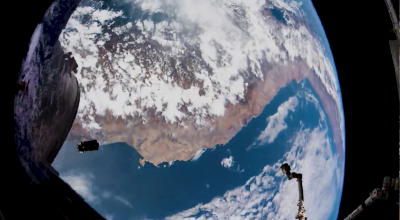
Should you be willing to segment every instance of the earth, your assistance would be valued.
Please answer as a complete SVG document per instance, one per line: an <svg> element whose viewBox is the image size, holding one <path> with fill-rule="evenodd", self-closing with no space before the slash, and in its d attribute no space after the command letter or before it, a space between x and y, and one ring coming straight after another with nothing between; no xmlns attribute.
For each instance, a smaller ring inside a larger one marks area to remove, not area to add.
<svg viewBox="0 0 400 220"><path fill-rule="evenodd" d="M336 219L342 193L344 173L344 120L340 89L333 57L320 20L310 0L154 0L83 0L72 14L58 40L64 51L70 52L78 65L77 69L70 72L77 78L81 93L78 111L66 141L52 164L64 179L93 207L108 219L293 219L297 211L298 190L296 181L287 179L280 170L280 164L288 163L294 172L303 174L306 215L309 219ZM76 143L94 138L102 144L98 151L79 154L76 150Z"/></svg>

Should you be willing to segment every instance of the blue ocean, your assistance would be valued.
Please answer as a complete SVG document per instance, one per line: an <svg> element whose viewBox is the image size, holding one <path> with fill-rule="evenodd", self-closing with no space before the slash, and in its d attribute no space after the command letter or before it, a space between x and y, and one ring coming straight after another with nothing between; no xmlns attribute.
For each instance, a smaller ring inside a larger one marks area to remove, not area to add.
<svg viewBox="0 0 400 220"><path fill-rule="evenodd" d="M164 163L155 168L151 163L141 167L138 162L141 157L133 148L124 143L117 143L101 146L98 151L82 154L78 153L74 144L70 143L65 143L53 164L62 176L79 173L89 176L93 180L92 191L101 199L101 195L106 191L114 195L120 195L129 202L129 207L111 199L88 202L102 214L113 213L113 219L161 219L200 204L210 202L213 198L222 196L228 191L244 185L252 177L261 173L264 167L276 163L291 147L290 140L299 129L314 128L320 126L319 110L302 96L297 96L299 103L294 111L290 111L285 119L288 128L279 133L273 143L261 145L257 140L260 134L267 126L267 118L276 113L279 106L293 96L303 93L312 94L319 101L307 79L297 83L293 81L287 86L279 91L259 116L251 120L246 127L242 128L228 143L205 151L197 161L176 161L172 164ZM151 19L156 22L171 19L160 13L150 15L134 7L128 7L125 1L106 0L101 7L124 11L126 17L117 19L115 24L124 24L129 20L136 20ZM303 10L311 28L315 35L319 36L325 48L326 55L333 60L323 28L311 2L307 0L301 0ZM279 10L271 9L271 14L279 21L285 23L284 15ZM233 157L234 164L228 168L221 165L222 159ZM340 199L338 195L335 208L329 219L336 219ZM334 146L332 142L332 152L337 153ZM332 137L330 128L328 136ZM93 4L89 1L85 1L89 5Z"/></svg>
<svg viewBox="0 0 400 220"><path fill-rule="evenodd" d="M160 219L195 206L201 203L207 203L215 197L221 196L228 191L243 185L252 177L259 174L266 165L271 165L283 157L291 147L288 141L301 128L314 128L319 126L319 113L314 104L307 101L303 97L298 97L299 103L294 112L290 111L285 120L287 128L279 134L273 143L259 146L256 141L261 132L267 125L268 116L275 114L279 106L289 98L303 92L313 93L308 81L304 79L301 83L292 82L286 87L280 90L273 100L268 104L260 115L255 118L225 145L206 150L197 161L177 161L172 164L164 163L156 167L150 164L140 167L138 162L141 157L133 148L124 143L118 143L101 146L98 151L82 154L78 153L75 145L66 142L53 164L61 175L71 172L76 172L93 175L94 182L93 189L99 196L104 190L116 195L121 195L131 203L132 207L124 206L112 200L105 200L100 203L90 204L101 212L105 211L115 213L114 219L141 219L145 218ZM234 163L230 168L222 167L221 160L233 156ZM256 146L248 150L254 143Z"/></svg>

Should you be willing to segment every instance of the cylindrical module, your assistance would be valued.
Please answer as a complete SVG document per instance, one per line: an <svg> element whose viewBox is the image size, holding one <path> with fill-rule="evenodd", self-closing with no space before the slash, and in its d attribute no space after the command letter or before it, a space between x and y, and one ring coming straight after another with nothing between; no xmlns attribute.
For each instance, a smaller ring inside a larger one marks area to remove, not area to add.
<svg viewBox="0 0 400 220"><path fill-rule="evenodd" d="M356 218L363 210L363 208L361 204L357 209L353 211L350 215L345 218L344 220L352 220Z"/></svg>

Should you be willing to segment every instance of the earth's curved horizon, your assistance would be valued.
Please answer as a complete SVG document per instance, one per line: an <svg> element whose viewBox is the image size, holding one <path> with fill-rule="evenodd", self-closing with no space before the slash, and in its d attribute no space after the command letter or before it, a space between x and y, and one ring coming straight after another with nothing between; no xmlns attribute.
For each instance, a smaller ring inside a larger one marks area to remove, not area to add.
<svg viewBox="0 0 400 220"><path fill-rule="evenodd" d="M65 67L66 76L74 74L81 90L78 113L67 139L53 163L61 178L70 185L93 207L108 219L208 219L287 220L295 216L298 195L297 184L284 177L278 167L283 163L288 163L294 171L303 174L306 216L313 219L332 220L337 217L343 186L345 149L344 119L340 89L333 57L322 26L310 0L165 0L83 0L72 15L57 42L52 39L60 52L71 52L78 66L75 74ZM96 151L85 154L77 154L75 143L94 138L104 144ZM42 45L49 40L43 33L40 23L32 38ZM36 63L34 67L27 62L28 68L54 67L45 63ZM28 55L43 48L32 43ZM56 23L52 15L54 7L50 7L46 15ZM30 83L40 84L41 79L33 77ZM37 87L30 87L33 101ZM43 152L31 152L37 157L43 157ZM33 116L39 112L29 111ZM57 72L57 67L50 70Z"/></svg>
<svg viewBox="0 0 400 220"><path fill-rule="evenodd" d="M329 56L330 52L325 36L309 28L313 26L304 11L300 10L301 2L283 1L220 2L219 9L212 9L213 3L207 2L202 3L174 1L161 1L152 7L148 1L140 0L130 2L118 2L119 6L131 7L124 10L109 8L111 3L107 2L100 6L88 0L72 16L60 38L61 43L66 51L71 51L79 66L77 77L81 85L82 98L77 118L71 130L68 140L76 142L93 138L105 143L125 142L134 147L143 158L142 165L146 161L155 165L178 160L187 161L203 149L225 144L252 118L256 117L275 95L292 80L308 79L320 98L331 123L338 152L343 156L343 120L339 87L333 62ZM206 18L196 9L196 5L215 11L212 18ZM168 7L178 9L169 12ZM220 22L211 22L214 18Z"/></svg>

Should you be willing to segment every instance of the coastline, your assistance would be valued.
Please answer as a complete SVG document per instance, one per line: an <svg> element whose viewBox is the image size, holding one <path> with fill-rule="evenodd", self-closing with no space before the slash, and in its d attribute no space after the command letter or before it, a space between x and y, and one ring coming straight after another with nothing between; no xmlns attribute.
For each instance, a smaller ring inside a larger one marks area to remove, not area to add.
<svg viewBox="0 0 400 220"><path fill-rule="evenodd" d="M199 129L194 126L194 121L189 119L183 123L189 126L185 128L178 123L172 124L165 123L162 118L156 115L150 116L148 122L143 124L141 120L137 118L129 118L127 121L120 118L115 118L110 114L96 117L104 129L93 133L81 127L79 121L76 120L72 129L68 140L77 141L83 138L94 138L108 143L123 142L127 143L134 148L140 154L142 158L139 162L142 166L147 162L152 163L155 167L164 162L179 161L188 161L195 157L197 152L202 149L207 149L214 148L218 145L224 145L230 140L252 119L260 115L265 107L275 96L281 88L285 87L293 80L298 83L305 78L309 80L312 87L321 101L322 106L327 116L333 133L335 146L340 159L343 159L343 143L341 135L340 122L340 114L334 100L327 92L318 76L309 69L305 62L301 61L295 63L290 61L286 66L278 65L270 65L265 71L264 80L258 80L249 90L245 101L236 105L227 105L225 116L208 120L209 128L205 127Z"/></svg>

